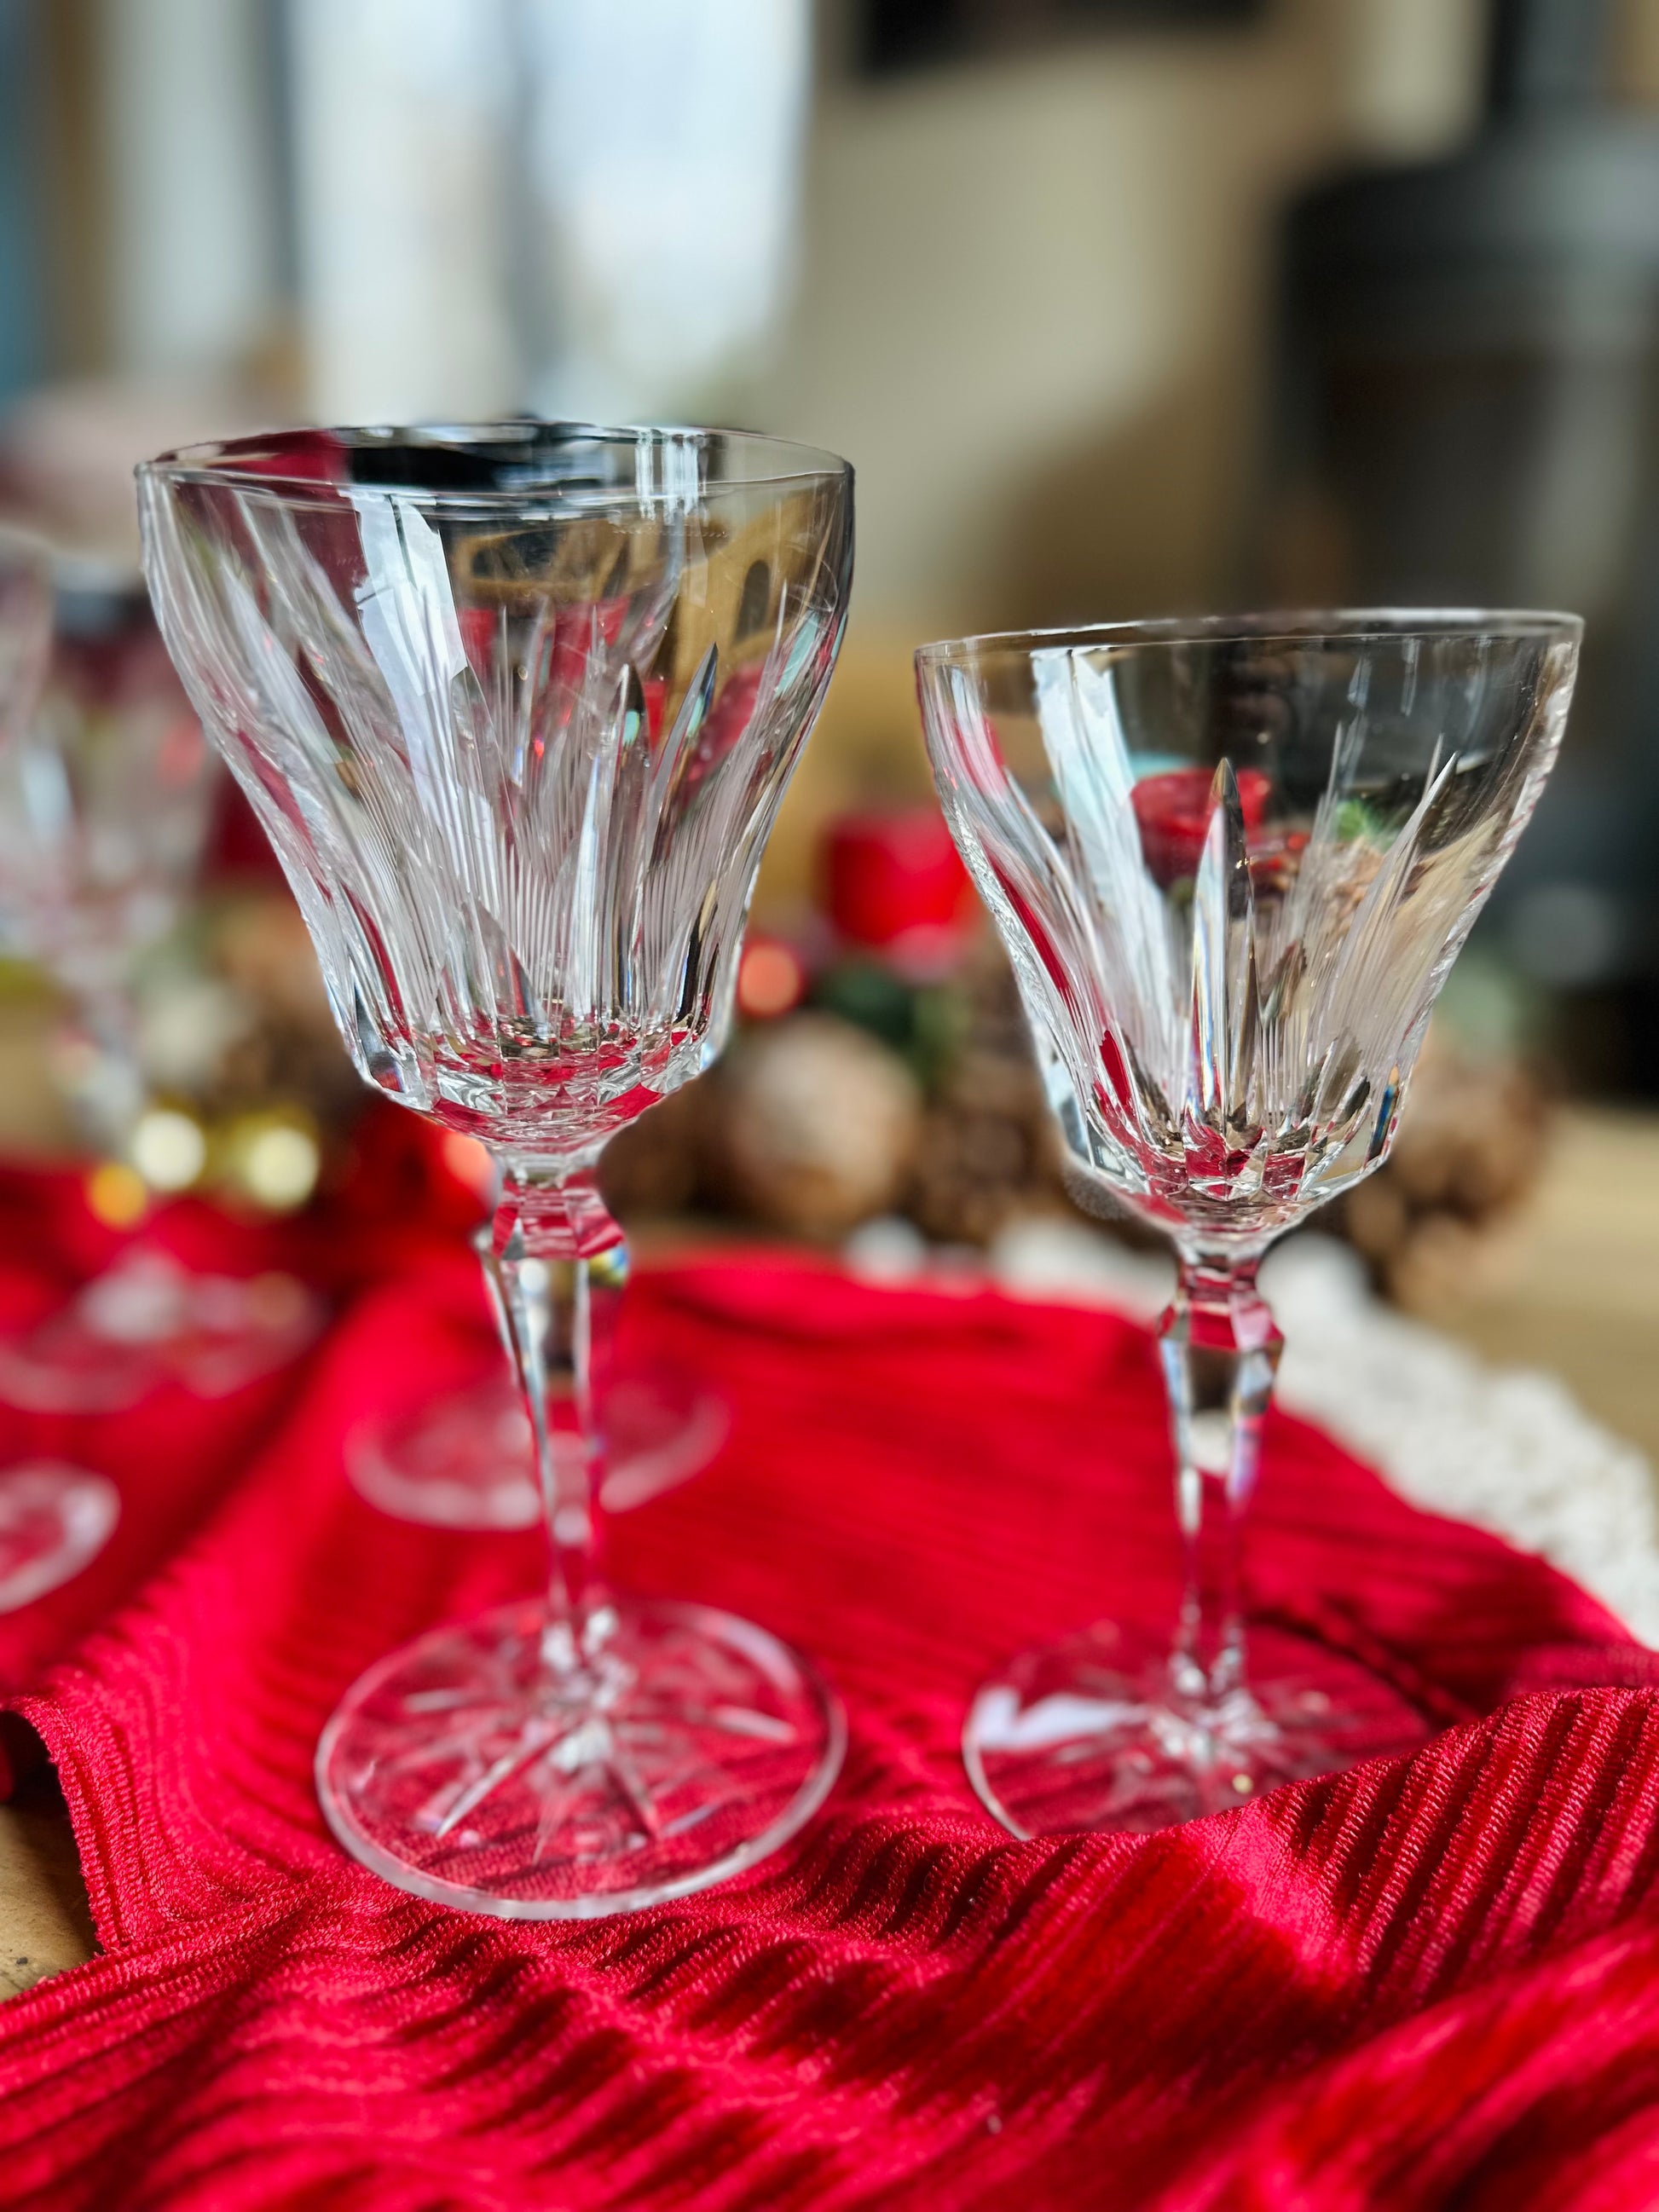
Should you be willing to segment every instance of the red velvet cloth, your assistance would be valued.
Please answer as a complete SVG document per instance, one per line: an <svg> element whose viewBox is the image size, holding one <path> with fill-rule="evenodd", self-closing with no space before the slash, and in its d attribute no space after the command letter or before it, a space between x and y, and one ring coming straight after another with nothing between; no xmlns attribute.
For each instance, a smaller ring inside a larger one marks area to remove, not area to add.
<svg viewBox="0 0 1659 2212"><path fill-rule="evenodd" d="M963 1705L986 1666L1019 1644L1115 1608L1167 1613L1176 1570L1164 1424L1148 1340L1115 1317L964 1292L873 1290L807 1261L750 1256L642 1273L630 1297L633 1337L719 1379L735 1413L730 1445L704 1476L614 1524L617 1577L745 1612L814 1652L842 1687L852 1724L848 1767L820 1816L766 1867L704 1896L599 1923L516 1925L438 1911L384 1886L333 1845L312 1796L311 1748L332 1703L361 1668L405 1636L533 1585L534 1540L429 1532L380 1517L345 1485L341 1439L369 1409L422 1397L475 1352L482 1302L464 1250L410 1241L398 1277L359 1293L306 1372L221 1409L159 1404L104 1437L132 1526L182 1480L194 1530L163 1563L129 1557L130 1598L15 1703L47 1741L71 1808L104 1955L0 2007L0 2200L34 2207L248 2208L1633 2208L1659 2202L1659 1729L1653 1663L1595 1603L1538 1561L1405 1504L1326 1438L1285 1418L1272 1423L1253 1539L1252 1603L1368 1649L1452 1723L1411 1759L1376 1764L1154 1838L1012 1842L975 1806L957 1757ZM37 1666L45 1632L0 1620L0 1666Z"/></svg>

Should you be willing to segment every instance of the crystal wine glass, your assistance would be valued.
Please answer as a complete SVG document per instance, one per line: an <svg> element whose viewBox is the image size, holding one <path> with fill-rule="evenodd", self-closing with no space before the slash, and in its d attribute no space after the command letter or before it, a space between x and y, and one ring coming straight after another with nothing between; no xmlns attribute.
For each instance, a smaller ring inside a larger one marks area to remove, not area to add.
<svg viewBox="0 0 1659 2212"><path fill-rule="evenodd" d="M104 1159L129 1158L148 1097L140 1044L137 979L141 960L173 928L194 885L216 790L218 763L179 686L137 573L62 556L52 562L58 636L42 703L9 730L0 745L0 933L8 946L39 963L63 993L70 1017L56 1061L83 1139ZM221 1395L290 1360L313 1336L320 1310L296 1279L275 1273L248 1280L188 1269L140 1233L72 1300L23 1332L0 1340L0 1399L31 1411L57 1413L118 1411L172 1376L205 1395Z"/></svg>
<svg viewBox="0 0 1659 2212"><path fill-rule="evenodd" d="M1158 1337L1171 1413L1184 1582L1176 1633L1140 1620L1108 1622L1017 1657L980 1691L965 1726L965 1759L982 1802L1016 1833L1159 1827L1420 1737L1422 1719L1373 1674L1309 1638L1260 1630L1248 1670L1238 1549L1281 1340L1255 1279L1270 1242L1382 1164L1437 990L1534 806L1559 744L1575 674L1581 623L1566 614L1388 611L1139 623L932 644L917 654L918 688L929 752L947 819L1012 961L1079 1202L1102 1213L1122 1208L1172 1240L1179 1275Z"/></svg>
<svg viewBox="0 0 1659 2212"><path fill-rule="evenodd" d="M594 1917L689 1893L756 1863L806 1820L834 1779L845 1736L839 1705L807 1663L764 1630L704 1606L613 1594L594 1564L600 1441L592 1425L623 1267L593 1170L607 1138L710 1062L727 1033L743 922L766 834L828 684L843 626L852 558L850 470L835 457L752 435L699 430L613 429L517 421L475 427L295 433L185 450L139 471L146 562L164 633L199 710L257 809L307 919L343 1035L364 1079L408 1107L487 1145L503 1175L484 1270L530 1418L552 1563L547 1595L424 1636L374 1666L346 1695L318 1747L319 1798L342 1843L387 1879L432 1899L514 1917ZM549 1388L574 1399L584 1449L554 1450Z"/></svg>
<svg viewBox="0 0 1659 2212"><path fill-rule="evenodd" d="M26 1605L74 1576L103 1547L118 1516L118 1495L106 1477L57 1460L39 1460L0 1470L0 1613ZM50 560L46 548L21 533L0 528L0 753L27 728L37 706L50 654L53 605Z"/></svg>

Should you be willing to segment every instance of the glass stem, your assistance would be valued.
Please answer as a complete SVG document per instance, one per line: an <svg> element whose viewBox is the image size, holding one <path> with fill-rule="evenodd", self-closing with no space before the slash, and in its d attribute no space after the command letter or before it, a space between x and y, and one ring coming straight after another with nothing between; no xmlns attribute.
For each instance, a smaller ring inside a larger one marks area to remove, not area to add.
<svg viewBox="0 0 1659 2212"><path fill-rule="evenodd" d="M603 1445L594 1398L608 1367L618 1300L627 1273L626 1246L594 1181L592 1164L551 1166L507 1159L495 1217L475 1237L495 1312L527 1411L550 1553L548 1620L543 1647L549 1663L562 1672L580 1671L608 1633L610 1618L598 1571Z"/></svg>
<svg viewBox="0 0 1659 2212"><path fill-rule="evenodd" d="M58 1048L64 1091L82 1139L109 1157L125 1157L144 1103L145 1089L137 1037L137 1018L130 988L123 980L102 979L92 981L79 979L70 992L69 1024Z"/></svg>
<svg viewBox="0 0 1659 2212"><path fill-rule="evenodd" d="M1183 1553L1183 1589L1170 1674L1178 1695L1212 1706L1243 1686L1247 1663L1241 1575L1242 1528L1258 1470L1261 1428L1284 1340L1255 1281L1259 1257L1190 1251L1180 1256L1176 1294L1158 1326L1159 1346L1170 1402L1176 1467L1176 1498Z"/></svg>

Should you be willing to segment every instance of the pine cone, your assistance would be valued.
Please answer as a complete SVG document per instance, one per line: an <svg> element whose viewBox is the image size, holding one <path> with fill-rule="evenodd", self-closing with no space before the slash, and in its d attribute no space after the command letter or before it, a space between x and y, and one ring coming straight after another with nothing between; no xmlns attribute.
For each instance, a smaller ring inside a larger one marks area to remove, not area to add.
<svg viewBox="0 0 1659 2212"><path fill-rule="evenodd" d="M1419 1063L1389 1158L1382 1168L1318 1219L1345 1236L1367 1260L1380 1286L1400 1304L1425 1311L1444 1304L1479 1274L1491 1242L1486 1231L1530 1189L1541 1169L1548 1141L1550 1109L1544 1089L1520 1061L1472 1056L1431 1030Z"/></svg>
<svg viewBox="0 0 1659 2212"><path fill-rule="evenodd" d="M988 936L979 946L962 981L965 1015L960 1044L933 1085L905 1209L926 1235L939 1242L984 1245L1018 1216L1068 1210L1060 1176L1060 1140L1047 1107L1014 978L1002 952Z"/></svg>

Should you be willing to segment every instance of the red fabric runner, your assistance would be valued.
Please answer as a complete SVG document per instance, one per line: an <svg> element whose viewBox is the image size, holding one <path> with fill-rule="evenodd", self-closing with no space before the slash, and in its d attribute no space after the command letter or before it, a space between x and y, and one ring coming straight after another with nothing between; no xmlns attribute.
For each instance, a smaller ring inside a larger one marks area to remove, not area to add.
<svg viewBox="0 0 1659 2212"><path fill-rule="evenodd" d="M1449 1725L1413 1759L1377 1764L1155 1838L1012 1843L975 1807L957 1753L963 1704L987 1664L1022 1643L1118 1607L1156 1618L1173 1604L1175 1559L1163 1419L1148 1340L1116 1318L971 1294L872 1290L805 1261L729 1260L641 1275L628 1328L721 1382L735 1413L731 1443L709 1473L614 1525L617 1577L745 1612L814 1652L842 1687L852 1724L848 1768L821 1815L765 1868L705 1896L608 1923L515 1925L437 1911L381 1885L326 1837L310 1787L312 1745L334 1700L362 1667L411 1632L533 1586L534 1540L425 1532L380 1517L343 1481L341 1439L370 1408L421 1399L473 1355L482 1304L465 1252L408 1234L398 1279L359 1294L307 1369L214 1409L172 1400L54 1441L116 1474L126 1494L125 1547L57 1601L0 1620L0 1669L16 1684L59 1648L58 1669L15 1701L48 1742L72 1810L104 1955L0 2007L0 2202L53 2207L582 2208L964 2207L1633 2208L1659 2202L1659 1731L1653 1663L1592 1601L1540 1563L1407 1506L1325 1438L1284 1418L1272 1425L1254 1535L1253 1604L1373 1650ZM353 1287L337 1226L307 1252L343 1301Z"/></svg>

